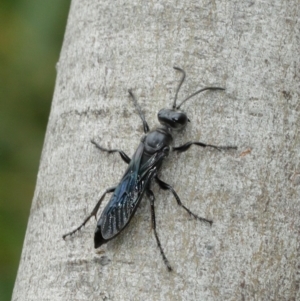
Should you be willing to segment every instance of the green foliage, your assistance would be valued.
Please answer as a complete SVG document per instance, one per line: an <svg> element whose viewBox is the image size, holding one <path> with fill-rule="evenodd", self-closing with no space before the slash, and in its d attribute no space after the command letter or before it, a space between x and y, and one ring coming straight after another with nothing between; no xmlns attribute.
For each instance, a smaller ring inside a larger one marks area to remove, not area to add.
<svg viewBox="0 0 300 301"><path fill-rule="evenodd" d="M58 59L64 33L69 5L69 1L53 0L49 1L23 0L6 0L1 2L0 13L0 140L0 239L1 243L0 252L0 301L10 300L20 258L31 202L33 195L40 156L54 88L55 76L55 65Z"/></svg>

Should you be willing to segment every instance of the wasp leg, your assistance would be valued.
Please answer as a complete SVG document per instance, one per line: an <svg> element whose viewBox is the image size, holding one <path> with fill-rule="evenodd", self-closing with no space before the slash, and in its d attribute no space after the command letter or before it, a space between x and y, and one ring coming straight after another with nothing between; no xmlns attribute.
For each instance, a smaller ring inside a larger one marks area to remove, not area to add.
<svg viewBox="0 0 300 301"><path fill-rule="evenodd" d="M96 220L96 216L102 202L106 194L109 193L114 192L117 186L116 186L106 189L106 190L99 200L94 208L90 214L84 221L81 225L74 230L63 235L63 239L64 239L68 236L70 236L77 232L78 231L88 222L90 218L94 216Z"/></svg>
<svg viewBox="0 0 300 301"><path fill-rule="evenodd" d="M104 151L110 153L118 152L120 155L122 159L125 163L129 164L131 159L130 158L126 153L121 150L117 149L107 149L103 147L98 144L93 140L91 140L91 143L95 145L99 150Z"/></svg>
<svg viewBox="0 0 300 301"><path fill-rule="evenodd" d="M216 149L220 151L222 150L237 149L237 146L218 146L207 144L200 142L195 141L191 141L176 147L171 148L174 150L179 152L183 152L187 151L190 147L192 144L197 145L203 147L211 147Z"/></svg>
<svg viewBox="0 0 300 301"><path fill-rule="evenodd" d="M173 187L168 184L164 182L156 176L155 179L158 184L163 190L167 190L171 191L177 202L179 206L180 206L184 209L192 216L196 219L200 220L201 221L209 223L211 226L213 222L213 221L207 219L199 216L195 214L182 204L182 203L179 197L173 188Z"/></svg>
<svg viewBox="0 0 300 301"><path fill-rule="evenodd" d="M168 271L172 271L172 268L167 258L166 257L161 245L156 229L156 225L155 212L154 204L155 198L153 193L152 190L148 189L147 188L146 193L150 200L151 212L152 228L154 232L155 237L157 242L157 244L160 250L161 255L165 264L167 267Z"/></svg>
<svg viewBox="0 0 300 301"><path fill-rule="evenodd" d="M149 127L146 120L144 115L141 109L141 108L138 103L136 98L131 89L128 90L128 91L133 100L134 104L135 107L138 112L138 114L140 117L143 123L144 133L150 132L149 131Z"/></svg>

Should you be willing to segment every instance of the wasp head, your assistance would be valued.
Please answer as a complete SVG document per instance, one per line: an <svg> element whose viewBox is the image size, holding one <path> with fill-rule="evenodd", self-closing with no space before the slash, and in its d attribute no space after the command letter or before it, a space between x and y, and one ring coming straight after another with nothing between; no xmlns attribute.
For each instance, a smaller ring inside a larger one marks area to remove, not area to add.
<svg viewBox="0 0 300 301"><path fill-rule="evenodd" d="M186 114L183 112L179 110L169 109L161 109L158 113L158 119L161 124L164 125L173 130L181 130L185 128L189 120Z"/></svg>

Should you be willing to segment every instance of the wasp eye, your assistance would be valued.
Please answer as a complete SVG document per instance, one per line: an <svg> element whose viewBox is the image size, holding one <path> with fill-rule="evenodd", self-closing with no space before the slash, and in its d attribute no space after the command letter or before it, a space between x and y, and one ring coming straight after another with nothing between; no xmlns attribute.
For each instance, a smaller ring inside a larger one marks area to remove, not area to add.
<svg viewBox="0 0 300 301"><path fill-rule="evenodd" d="M178 114L178 115L174 117L174 121L178 124L182 125L180 126L185 126L187 124L188 120L187 116L183 113L182 113Z"/></svg>

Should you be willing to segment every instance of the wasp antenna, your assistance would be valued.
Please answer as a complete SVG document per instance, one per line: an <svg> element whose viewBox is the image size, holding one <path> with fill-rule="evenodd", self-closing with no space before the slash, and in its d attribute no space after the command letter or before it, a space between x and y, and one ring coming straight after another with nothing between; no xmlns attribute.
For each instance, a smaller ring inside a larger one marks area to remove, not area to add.
<svg viewBox="0 0 300 301"><path fill-rule="evenodd" d="M199 90L195 92L191 95L184 99L176 108L177 109L179 109L183 103L184 103L189 99L202 92L208 90L225 90L224 88L218 87L206 87L204 88ZM173 107L174 109L174 106Z"/></svg>
<svg viewBox="0 0 300 301"><path fill-rule="evenodd" d="M174 66L173 68L176 70L180 71L182 73L182 77L176 90L175 95L173 106L173 109L177 108L176 107L176 103L178 94L182 84L184 82L186 75L185 71L182 69L178 67Z"/></svg>

